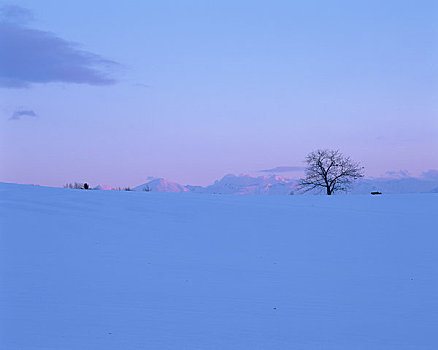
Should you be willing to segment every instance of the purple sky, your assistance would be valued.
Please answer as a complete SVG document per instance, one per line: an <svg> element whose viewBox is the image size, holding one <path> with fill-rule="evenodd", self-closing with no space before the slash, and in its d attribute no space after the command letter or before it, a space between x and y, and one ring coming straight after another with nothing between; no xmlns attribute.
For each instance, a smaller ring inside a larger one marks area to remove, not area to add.
<svg viewBox="0 0 438 350"><path fill-rule="evenodd" d="M161 176L185 184L207 184L227 173L267 174L259 171L272 169L286 176L299 176L305 155L316 148L337 148L364 164L367 176L380 176L389 171L406 171L413 176L438 167L438 8L436 1L369 1L362 3L347 1L318 1L297 3L288 1L157 1L153 2L85 1L64 2L22 0L2 4L0 15L0 181L60 186L67 182L82 181L120 186L132 186L144 183L147 176Z"/></svg>

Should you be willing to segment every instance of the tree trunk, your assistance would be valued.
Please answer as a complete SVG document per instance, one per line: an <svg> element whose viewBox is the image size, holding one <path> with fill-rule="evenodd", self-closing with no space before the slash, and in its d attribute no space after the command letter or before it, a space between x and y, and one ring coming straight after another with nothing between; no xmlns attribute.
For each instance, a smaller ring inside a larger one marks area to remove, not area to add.
<svg viewBox="0 0 438 350"><path fill-rule="evenodd" d="M327 187L327 195L332 195L332 193L329 187Z"/></svg>

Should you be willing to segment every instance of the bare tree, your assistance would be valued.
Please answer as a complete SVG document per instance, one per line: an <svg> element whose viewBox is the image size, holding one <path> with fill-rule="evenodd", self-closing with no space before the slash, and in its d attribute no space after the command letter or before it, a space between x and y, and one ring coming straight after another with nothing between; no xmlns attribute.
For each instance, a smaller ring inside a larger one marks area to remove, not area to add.
<svg viewBox="0 0 438 350"><path fill-rule="evenodd" d="M307 166L305 170L305 177L299 180L299 187L305 192L315 189L325 190L328 196L337 191L345 191L352 185L353 181L363 177L363 169L358 162L354 162L350 158L345 156L338 150L323 150L319 149L309 154L306 158Z"/></svg>

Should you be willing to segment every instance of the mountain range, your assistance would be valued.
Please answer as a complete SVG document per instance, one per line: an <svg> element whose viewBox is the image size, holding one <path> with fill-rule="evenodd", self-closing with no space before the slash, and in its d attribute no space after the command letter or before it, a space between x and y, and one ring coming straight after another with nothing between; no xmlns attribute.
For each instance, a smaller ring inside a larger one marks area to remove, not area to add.
<svg viewBox="0 0 438 350"><path fill-rule="evenodd" d="M205 186L198 186L184 185L161 178L148 177L145 183L133 188L134 191L159 192L192 193L225 194L232 194L243 195L248 194L257 195L281 195L300 194L298 187L298 180L275 175L263 176L239 175L228 174L221 179L216 181L211 185ZM405 193L438 193L438 176L434 175L430 176L413 177L409 176L369 178L360 179L354 185L348 193L357 194L368 194L373 191L377 191L388 194ZM94 189L112 189L107 186L103 185L98 185ZM309 194L315 194L318 193L314 191Z"/></svg>

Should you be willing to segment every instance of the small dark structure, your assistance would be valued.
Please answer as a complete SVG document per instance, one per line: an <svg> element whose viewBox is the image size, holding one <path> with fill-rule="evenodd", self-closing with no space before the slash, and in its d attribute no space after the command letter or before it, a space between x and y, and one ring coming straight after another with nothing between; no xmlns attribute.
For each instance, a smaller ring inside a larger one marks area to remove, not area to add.
<svg viewBox="0 0 438 350"><path fill-rule="evenodd" d="M89 189L89 185L86 183L84 183L83 187L86 191L87 190Z"/></svg>
<svg viewBox="0 0 438 350"><path fill-rule="evenodd" d="M378 191L375 191L371 192L371 195L381 195L382 193Z"/></svg>

